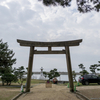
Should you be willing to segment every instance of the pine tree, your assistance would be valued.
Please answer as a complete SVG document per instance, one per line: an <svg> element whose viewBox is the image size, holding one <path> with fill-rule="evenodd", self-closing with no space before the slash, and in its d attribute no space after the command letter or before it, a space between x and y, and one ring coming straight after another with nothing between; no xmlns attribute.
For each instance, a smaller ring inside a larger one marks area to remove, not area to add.
<svg viewBox="0 0 100 100"><path fill-rule="evenodd" d="M96 74L96 70L98 66L99 65L95 64L90 66L90 71L94 74Z"/></svg>
<svg viewBox="0 0 100 100"><path fill-rule="evenodd" d="M21 85L24 83L22 82L26 80L24 77L25 73L24 69L25 70L24 66L20 66L22 67L16 68L18 69L14 68L14 73L13 71L14 74L17 78L19 81L17 82Z"/></svg>
<svg viewBox="0 0 100 100"><path fill-rule="evenodd" d="M100 1L98 0L76 0L77 8L79 12L85 13L89 12L93 10L99 12L100 10ZM45 6L49 6L53 5L54 6L58 6L59 5L63 7L67 7L71 6L71 4L72 0L39 0L37 1L42 1Z"/></svg>
<svg viewBox="0 0 100 100"><path fill-rule="evenodd" d="M13 50L8 49L8 45L7 42L5 43L4 44L1 38L0 43L0 76L4 75L6 73L11 73L12 71L12 65L16 63L16 58L13 58L15 54L14 52L13 54Z"/></svg>
<svg viewBox="0 0 100 100"><path fill-rule="evenodd" d="M49 79L49 80L55 78L55 77L59 77L60 75L57 71L57 69L55 67L53 70L49 70L51 71L47 74Z"/></svg>
<svg viewBox="0 0 100 100"><path fill-rule="evenodd" d="M85 70L85 68L83 64L80 64L78 65L80 69L81 69L83 70L79 72L83 75L88 74L89 74L87 70Z"/></svg>

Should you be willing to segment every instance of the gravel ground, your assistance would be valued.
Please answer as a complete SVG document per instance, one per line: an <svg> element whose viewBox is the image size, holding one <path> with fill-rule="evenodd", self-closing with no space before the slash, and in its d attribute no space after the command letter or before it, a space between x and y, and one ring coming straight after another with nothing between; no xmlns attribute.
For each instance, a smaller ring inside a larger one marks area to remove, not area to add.
<svg viewBox="0 0 100 100"><path fill-rule="evenodd" d="M91 100L100 100L100 86L84 86L80 87L77 87L77 90L82 94L89 98Z"/></svg>
<svg viewBox="0 0 100 100"><path fill-rule="evenodd" d="M45 84L41 84L41 85L36 86L31 89L31 92L30 92L26 94L24 94L18 99L16 100L79 100L74 93L69 92L69 88L66 87L68 86L60 86L52 84L52 88L47 88L46 89Z"/></svg>

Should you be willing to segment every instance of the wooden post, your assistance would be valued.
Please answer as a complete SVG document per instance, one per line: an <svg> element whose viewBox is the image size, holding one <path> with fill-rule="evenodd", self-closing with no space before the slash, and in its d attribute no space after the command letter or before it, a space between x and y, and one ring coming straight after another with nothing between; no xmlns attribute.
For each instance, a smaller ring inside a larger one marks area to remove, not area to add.
<svg viewBox="0 0 100 100"><path fill-rule="evenodd" d="M48 49L48 51L51 51L51 46L49 46Z"/></svg>
<svg viewBox="0 0 100 100"><path fill-rule="evenodd" d="M67 67L69 80L70 91L73 92L74 92L74 88L72 75L72 70L71 66L70 53L69 46L67 46L65 47L66 55Z"/></svg>
<svg viewBox="0 0 100 100"><path fill-rule="evenodd" d="M30 92L30 88L31 80L32 71L33 61L34 49L35 48L31 46L30 48L29 61L28 67L28 71L27 75L28 73L27 77L26 88L26 92Z"/></svg>

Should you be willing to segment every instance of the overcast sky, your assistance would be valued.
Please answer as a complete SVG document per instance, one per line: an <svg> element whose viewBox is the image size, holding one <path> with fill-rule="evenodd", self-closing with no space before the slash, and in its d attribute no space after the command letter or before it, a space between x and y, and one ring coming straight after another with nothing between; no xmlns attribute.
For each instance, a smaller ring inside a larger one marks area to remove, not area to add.
<svg viewBox="0 0 100 100"><path fill-rule="evenodd" d="M13 65L13 67L18 67L22 66L26 67L28 66L29 54L29 47L25 47L21 46L17 43L17 39L27 40L32 41L46 41L44 42L51 41L67 41L72 40L83 39L82 43L78 46L72 47L70 47L71 58L72 66L72 70L75 70L76 72L81 71L78 66L82 62L88 71L91 64L97 64L100 59L100 13L95 12L93 11L90 13L83 14L78 12L77 7L75 0L73 0L72 4L71 5L73 6L64 8L60 6L54 7L47 7L37 0L0 0L0 38L3 39L3 42L8 42L9 48L10 49L12 49L15 53L14 59L15 58L17 58L16 64ZM59 72L60 71L67 71L67 68L65 55L35 55L34 58L33 67L33 71L40 71L40 68L43 67L45 71L49 71L54 68L57 68ZM38 48L36 49L40 49L44 50L42 48ZM46 49L48 48L43 48ZM58 49L60 48L55 48Z"/></svg>

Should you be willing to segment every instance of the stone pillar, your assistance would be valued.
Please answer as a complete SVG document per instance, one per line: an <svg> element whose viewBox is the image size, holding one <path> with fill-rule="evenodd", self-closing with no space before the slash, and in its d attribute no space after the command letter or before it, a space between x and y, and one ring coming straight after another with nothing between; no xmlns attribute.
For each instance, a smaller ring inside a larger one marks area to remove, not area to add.
<svg viewBox="0 0 100 100"><path fill-rule="evenodd" d="M26 87L26 92L30 92L31 79L32 71L33 61L34 51L34 47L31 46L30 49L29 59L28 68L27 78Z"/></svg>
<svg viewBox="0 0 100 100"><path fill-rule="evenodd" d="M70 53L69 46L67 46L65 47L66 55L67 67L68 72L69 82L70 92L74 92L74 87L73 82L72 71L71 64Z"/></svg>

